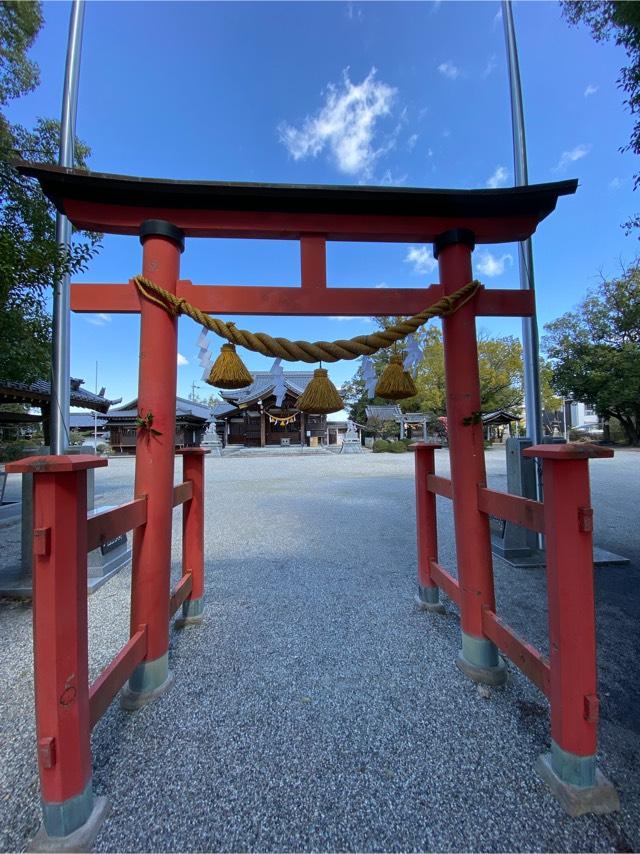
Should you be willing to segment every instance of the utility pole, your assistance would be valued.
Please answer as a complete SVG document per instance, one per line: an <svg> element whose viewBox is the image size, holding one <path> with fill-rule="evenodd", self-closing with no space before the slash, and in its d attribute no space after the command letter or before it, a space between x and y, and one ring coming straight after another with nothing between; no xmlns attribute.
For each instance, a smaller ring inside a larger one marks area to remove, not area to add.
<svg viewBox="0 0 640 854"><path fill-rule="evenodd" d="M511 103L515 186L524 186L528 184L528 173L521 84L511 0L502 0L502 10L508 61ZM527 433L535 446L543 440L539 364L539 346L537 320L534 302L534 315L522 319L524 382L524 391ZM531 238L519 244L519 265L520 289L535 291L532 244ZM536 466L536 478L537 498L541 497L540 469Z"/></svg>
<svg viewBox="0 0 640 854"><path fill-rule="evenodd" d="M51 454L65 454L69 443L70 371L70 275L66 271L55 284L53 298L53 365L51 389L50 426ZM84 0L72 0L62 108L59 165L65 167L73 167L82 36L84 17ZM71 242L71 225L66 216L58 213L56 219L56 240L59 247L67 255Z"/></svg>

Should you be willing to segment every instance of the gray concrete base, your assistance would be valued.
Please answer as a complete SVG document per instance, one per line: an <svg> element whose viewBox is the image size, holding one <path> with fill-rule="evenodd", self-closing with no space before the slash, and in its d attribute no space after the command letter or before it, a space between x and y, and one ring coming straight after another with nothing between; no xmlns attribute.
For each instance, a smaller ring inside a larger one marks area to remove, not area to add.
<svg viewBox="0 0 640 854"><path fill-rule="evenodd" d="M431 613L444 614L446 613L445 609L439 599L439 590L437 587L431 588L418 585L417 591L415 597L416 604L420 610L426 611Z"/></svg>
<svg viewBox="0 0 640 854"><path fill-rule="evenodd" d="M551 753L547 753L540 756L536 763L535 769L540 778L545 782L564 810L573 817L588 813L604 814L620 810L619 797L612 783L596 768L595 775L595 784L587 787L582 787L571 785L563 781L553 770Z"/></svg>
<svg viewBox="0 0 640 854"><path fill-rule="evenodd" d="M76 830L65 836L50 836L42 825L28 847L28 851L35 852L87 852L92 850L95 841L102 825L109 812L110 806L106 797L94 797L94 806L89 818Z"/></svg>
<svg viewBox="0 0 640 854"><path fill-rule="evenodd" d="M460 671L475 682L492 686L499 686L505 683L507 674L505 663L499 655L496 646L489 639L473 637L462 631L462 648L457 659L456 664Z"/></svg>
<svg viewBox="0 0 640 854"><path fill-rule="evenodd" d="M202 623L204 615L204 598L193 600L188 600L183 603L182 608L182 613L181 617L177 618L174 623L175 627L180 629L190 625L198 625Z"/></svg>
<svg viewBox="0 0 640 854"><path fill-rule="evenodd" d="M153 701L168 691L172 686L174 679L173 675L168 669L168 652L158 659L140 664L133 673L128 683L123 689L120 695L120 703L123 710L134 711Z"/></svg>
<svg viewBox="0 0 640 854"><path fill-rule="evenodd" d="M506 668L504 663L501 659L498 665L491 667L483 667L474 665L467 661L461 651L456 661L456 665L460 671L474 682L494 687L501 686L506 682L507 674Z"/></svg>

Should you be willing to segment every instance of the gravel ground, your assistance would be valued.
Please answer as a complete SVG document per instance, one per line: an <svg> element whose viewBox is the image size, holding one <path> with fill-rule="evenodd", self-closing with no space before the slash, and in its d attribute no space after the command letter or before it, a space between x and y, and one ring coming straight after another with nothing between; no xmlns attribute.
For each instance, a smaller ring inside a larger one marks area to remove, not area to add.
<svg viewBox="0 0 640 854"><path fill-rule="evenodd" d="M416 561L412 455L302 456L207 459L207 572L206 623L171 634L170 663L177 679L170 694L133 715L113 704L93 731L94 790L109 797L113 808L98 837L96 851L319 850L631 851L640 849L640 741L637 614L640 603L640 549L637 537L640 454L622 450L613 461L594 461L592 471L597 545L632 557L631 567L596 571L602 701L601 767L619 789L623 811L613 816L568 819L532 771L537 755L548 748L548 708L545 698L511 666L507 685L484 698L453 666L459 644L458 611L448 601L446 616L425 615L413 606ZM3 602L0 607L5 654L0 661L0 850L23 850L40 823L34 741L30 606ZM545 645L544 575L541 570L514 570L495 560L499 613L532 641ZM123 571L89 599L91 672L95 676L127 639L129 571ZM95 475L99 503L114 504L132 497L133 460L114 459ZM439 498L441 562L455 568L450 503ZM505 488L504 454L496 449L487 454L491 486ZM18 548L14 525L0 530L4 561ZM179 574L179 512L174 515L174 574ZM440 451L437 471L448 474L448 456ZM6 497L19 487L11 476Z"/></svg>

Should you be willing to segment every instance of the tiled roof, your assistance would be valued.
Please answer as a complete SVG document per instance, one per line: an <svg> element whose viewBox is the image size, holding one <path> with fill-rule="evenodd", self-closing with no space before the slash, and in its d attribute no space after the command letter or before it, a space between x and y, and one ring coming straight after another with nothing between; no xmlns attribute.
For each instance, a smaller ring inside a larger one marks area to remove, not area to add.
<svg viewBox="0 0 640 854"><path fill-rule="evenodd" d="M212 411L210 407L205 405L199 404L193 401L177 397L176 400L176 418L192 418L204 421L211 421L212 415ZM138 399L135 398L122 406L108 411L108 420L126 420L135 419L138 415Z"/></svg>
<svg viewBox="0 0 640 854"><path fill-rule="evenodd" d="M101 431L107 420L103 415L97 417L92 413L70 413L70 427L73 429L93 429L96 423L99 430Z"/></svg>
<svg viewBox="0 0 640 854"><path fill-rule="evenodd" d="M366 405L365 410L367 420L376 419L383 421L390 421L402 417L402 413L398 404L391 404L387 405Z"/></svg>
<svg viewBox="0 0 640 854"><path fill-rule="evenodd" d="M224 400L232 401L236 406L267 395L274 389L274 375L270 372L252 372L253 380L252 384L242 389L230 390L222 390L220 393ZM295 395L300 395L305 389L313 377L313 370L305 371L284 371L285 386Z"/></svg>
<svg viewBox="0 0 640 854"><path fill-rule="evenodd" d="M49 381L39 380L30 384L12 381L0 381L0 402L12 402L12 400L20 400L37 405L41 403L49 403L51 395L51 385ZM121 398L116 400L110 400L103 396L95 394L80 387L85 380L70 378L70 406L80 407L106 413L111 405L120 402Z"/></svg>

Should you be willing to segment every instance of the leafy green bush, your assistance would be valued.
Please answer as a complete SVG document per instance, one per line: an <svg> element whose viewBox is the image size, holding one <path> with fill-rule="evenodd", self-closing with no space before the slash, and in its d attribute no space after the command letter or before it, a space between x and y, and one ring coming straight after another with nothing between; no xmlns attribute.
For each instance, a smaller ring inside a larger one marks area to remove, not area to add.
<svg viewBox="0 0 640 854"><path fill-rule="evenodd" d="M407 446L405 442L402 441L390 442L388 450L392 453L407 453Z"/></svg>
<svg viewBox="0 0 640 854"><path fill-rule="evenodd" d="M0 445L0 461L7 462L18 460L26 456L25 449L33 447L33 440L15 440L17 441L6 442Z"/></svg>
<svg viewBox="0 0 640 854"><path fill-rule="evenodd" d="M386 440L382 439L376 439L373 444L372 449L374 453L388 452L390 449L390 442Z"/></svg>

